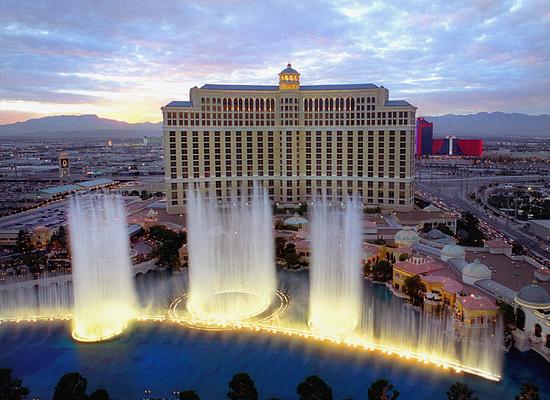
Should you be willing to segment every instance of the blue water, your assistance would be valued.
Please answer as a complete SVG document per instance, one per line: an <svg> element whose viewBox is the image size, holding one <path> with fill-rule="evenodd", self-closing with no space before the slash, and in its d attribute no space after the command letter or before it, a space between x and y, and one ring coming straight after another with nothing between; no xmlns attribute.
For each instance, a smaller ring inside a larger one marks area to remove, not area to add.
<svg viewBox="0 0 550 400"><path fill-rule="evenodd" d="M465 375L459 375L420 364L353 349L292 338L231 332L210 332L194 331L166 323L145 323L133 325L122 337L109 342L89 344L76 343L69 337L69 324L59 323L0 325L0 367L14 369L14 374L23 379L23 384L31 389L31 397L50 399L56 382L65 372L78 371L88 379L89 391L102 387L110 393L112 399L142 399L144 389L152 390L153 396L168 396L175 390L192 389L197 391L202 399L224 399L227 391L227 383L235 373L242 371L249 373L255 381L261 398L296 399L296 387L307 375L318 374L332 387L335 399L366 399L368 386L376 379L383 378L390 380L401 393L400 399L445 399L448 387L457 380L467 383L481 400L489 399L512 400L523 382L533 382L541 389L542 399L550 399L550 366L540 356L530 353L526 355L513 351L506 356L503 381L496 383Z"/></svg>

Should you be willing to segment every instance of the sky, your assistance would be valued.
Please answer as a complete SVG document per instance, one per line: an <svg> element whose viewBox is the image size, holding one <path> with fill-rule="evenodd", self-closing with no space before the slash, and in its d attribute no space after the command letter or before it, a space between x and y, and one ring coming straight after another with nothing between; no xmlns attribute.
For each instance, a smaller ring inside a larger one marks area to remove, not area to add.
<svg viewBox="0 0 550 400"><path fill-rule="evenodd" d="M418 108L418 115L464 114L485 111L521 112L531 114L550 113L550 0L522 0L392 0L374 1L334 0L226 1L54 0L0 0L0 125L36 117L64 114L91 114L132 122L161 121L160 107L172 100L187 100L191 87L209 83L277 84L277 74L289 61L301 74L301 84L338 83L374 83L389 88L391 99L406 99Z"/></svg>

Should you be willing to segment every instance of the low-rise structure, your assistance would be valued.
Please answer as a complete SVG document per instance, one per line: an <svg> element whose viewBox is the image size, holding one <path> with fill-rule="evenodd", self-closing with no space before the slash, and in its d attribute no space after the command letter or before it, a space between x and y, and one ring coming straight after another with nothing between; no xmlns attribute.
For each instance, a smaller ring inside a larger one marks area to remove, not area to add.
<svg viewBox="0 0 550 400"><path fill-rule="evenodd" d="M550 220L531 220L529 223L529 231L535 235L546 241L550 241Z"/></svg>
<svg viewBox="0 0 550 400"><path fill-rule="evenodd" d="M465 296L458 296L455 306L456 313L455 316L461 322L471 325L481 325L496 321L498 312L498 308L493 301L486 297L481 295L477 295L472 293L472 294Z"/></svg>
<svg viewBox="0 0 550 400"><path fill-rule="evenodd" d="M439 225L443 225L449 228L452 232L456 232L456 224L457 218L452 214L441 211L421 210L415 210L413 211L397 211L394 213L395 217L400 224L404 226L410 226L418 230L422 229L426 226L430 229Z"/></svg>

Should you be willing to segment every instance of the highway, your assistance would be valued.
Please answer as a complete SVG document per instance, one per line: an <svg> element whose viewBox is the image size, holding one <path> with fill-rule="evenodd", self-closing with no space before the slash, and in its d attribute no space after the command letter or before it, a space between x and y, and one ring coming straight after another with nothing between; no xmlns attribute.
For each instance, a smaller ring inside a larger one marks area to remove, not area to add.
<svg viewBox="0 0 550 400"><path fill-rule="evenodd" d="M476 206L466 198L467 193L477 192L478 185L486 185L490 183L501 182L528 182L532 180L540 180L542 176L505 176L471 177L466 178L464 177L438 177L437 184L435 179L424 180L416 183L416 187L434 197L439 197L443 202L452 207L453 205L465 211L469 211L481 221L485 222L507 237L522 245L540 262L548 266L550 263L550 253L547 249L549 246L542 243L520 230L520 225L514 224L500 218L487 213L482 207ZM466 185L468 185L468 189L466 192Z"/></svg>

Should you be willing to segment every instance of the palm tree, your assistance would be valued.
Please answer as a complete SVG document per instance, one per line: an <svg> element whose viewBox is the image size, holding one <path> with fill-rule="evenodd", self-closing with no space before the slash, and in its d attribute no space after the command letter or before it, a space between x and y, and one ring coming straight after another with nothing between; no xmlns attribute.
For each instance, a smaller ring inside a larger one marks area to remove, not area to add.
<svg viewBox="0 0 550 400"><path fill-rule="evenodd" d="M63 375L56 385L54 393L53 400L87 400L87 395L85 394L87 385L87 380L82 375L77 372L71 372Z"/></svg>
<svg viewBox="0 0 550 400"><path fill-rule="evenodd" d="M457 382L452 385L447 393L448 400L478 400L478 398L473 396L473 391L465 384Z"/></svg>
<svg viewBox="0 0 550 400"><path fill-rule="evenodd" d="M98 389L89 396L88 400L110 400L110 397L107 391L103 389Z"/></svg>
<svg viewBox="0 0 550 400"><path fill-rule="evenodd" d="M386 380L382 379L374 382L368 390L368 400L395 400L399 397L399 392L395 390L392 384ZM388 393L393 390L393 394Z"/></svg>
<svg viewBox="0 0 550 400"><path fill-rule="evenodd" d="M419 275L415 275L410 277L405 277L403 287L403 292L409 296L413 305L418 306L423 303L423 295L426 290L426 288Z"/></svg>
<svg viewBox="0 0 550 400"><path fill-rule="evenodd" d="M258 392L255 386L254 382L248 374L244 373L237 373L228 384L231 390L227 393L227 397L232 400L258 400Z"/></svg>
<svg viewBox="0 0 550 400"><path fill-rule="evenodd" d="M522 384L521 390L519 395L515 397L515 400L540 400L539 391L538 387L532 384L528 383L523 383L525 384Z"/></svg>
<svg viewBox="0 0 550 400"><path fill-rule="evenodd" d="M196 392L192 390L188 390L184 391L181 391L179 394L179 400L200 400L200 398Z"/></svg>
<svg viewBox="0 0 550 400"><path fill-rule="evenodd" d="M11 369L0 368L0 399L20 400L24 400L30 392L28 388L22 386L22 382L21 379L16 378L11 375L12 371Z"/></svg>
<svg viewBox="0 0 550 400"><path fill-rule="evenodd" d="M297 392L299 396L300 400L332 400L332 390L318 375L314 375L308 377L302 382L297 386Z"/></svg>

